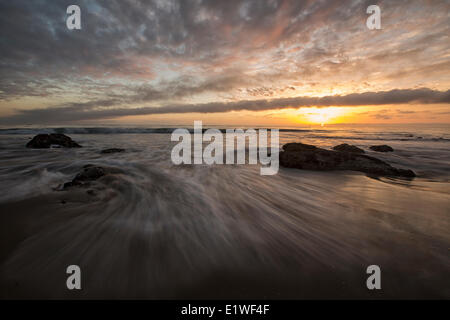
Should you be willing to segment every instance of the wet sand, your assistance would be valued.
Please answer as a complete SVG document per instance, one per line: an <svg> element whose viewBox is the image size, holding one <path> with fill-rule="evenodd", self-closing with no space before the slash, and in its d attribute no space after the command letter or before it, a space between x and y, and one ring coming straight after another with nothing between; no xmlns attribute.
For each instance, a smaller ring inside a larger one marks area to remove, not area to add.
<svg viewBox="0 0 450 320"><path fill-rule="evenodd" d="M241 221L235 221L234 242L212 232L207 237L216 244L207 244L204 235L196 235L197 232L211 232L194 228L167 228L162 225L152 232L141 225L127 225L121 217L105 211L106 189L93 196L88 195L85 188L69 191L57 192L20 201L0 204L0 225L2 238L0 254L1 268L1 298L63 299L119 299L222 299L305 299L322 298L326 299L393 298L449 298L449 289L446 281L449 275L446 240L419 230L438 230L445 226L427 225L420 219L406 223L394 213L378 210L364 210L359 213L366 216L353 217L350 211L340 218L347 224L347 233L339 225L332 225L336 218L330 215L329 222L312 216L297 217L288 223L272 221L267 225L261 220L252 221L254 217L252 210L241 211ZM68 291L65 286L66 277L65 268L73 263L81 266L83 291ZM367 291L365 268L371 264L379 264L382 270L382 291ZM318 234L308 233L319 228L321 232L334 230L334 234L328 234L327 239L318 239ZM337 256L333 252L334 248L333 240L340 244ZM239 230L238 223L251 229ZM193 234L178 234L183 229ZM356 179L369 179L355 174ZM292 221L303 225L298 229Z"/></svg>

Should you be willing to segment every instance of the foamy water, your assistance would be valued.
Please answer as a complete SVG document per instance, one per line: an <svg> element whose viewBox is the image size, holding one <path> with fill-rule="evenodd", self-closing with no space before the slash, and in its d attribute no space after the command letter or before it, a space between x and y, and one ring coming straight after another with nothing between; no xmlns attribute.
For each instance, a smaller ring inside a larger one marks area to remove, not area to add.
<svg viewBox="0 0 450 320"><path fill-rule="evenodd" d="M78 263L84 271L84 291L78 296L90 298L126 297L135 298L196 297L278 298L283 297L371 297L365 286L365 268L371 264L381 265L385 297L450 297L450 290L444 283L449 277L450 189L449 185L450 135L446 127L373 129L361 128L286 130L280 131L280 145L289 142L302 142L328 148L343 142L364 148L367 152L398 167L412 169L419 176L412 180L385 178L373 179L357 172L319 172L280 168L278 175L261 177L258 165L192 165L174 166L170 159L170 128L96 128L69 128L62 130L84 147L79 149L57 149L37 150L24 148L29 138L42 129L3 130L0 134L0 198L2 210L15 210L31 199L39 205L28 207L27 221L39 220L38 225L7 251L2 264L2 281L5 285L4 296L71 297L64 286L65 266ZM54 191L57 186L70 180L86 163L120 168L124 173L102 178L92 186L96 195L72 199L69 191ZM394 153L382 154L370 151L368 146L386 143L395 149ZM113 147L125 148L127 152L102 155L99 150ZM60 203L61 198L68 198L65 204ZM2 214L15 216L11 211Z"/></svg>

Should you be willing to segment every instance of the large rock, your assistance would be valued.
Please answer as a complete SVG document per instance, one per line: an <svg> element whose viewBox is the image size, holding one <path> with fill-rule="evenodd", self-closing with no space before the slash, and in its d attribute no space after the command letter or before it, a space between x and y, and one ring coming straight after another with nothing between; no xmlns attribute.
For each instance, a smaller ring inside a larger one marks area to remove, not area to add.
<svg viewBox="0 0 450 320"><path fill-rule="evenodd" d="M77 148L82 147L74 141L69 137L63 134L55 133L50 134L39 134L35 136L32 140L27 143L26 147L31 148L49 148L52 146L59 146L69 148Z"/></svg>
<svg viewBox="0 0 450 320"><path fill-rule="evenodd" d="M400 169L393 167L387 163L376 158L365 155L349 152L341 152L328 150L305 144L299 143L288 143L283 146L283 151L280 152L280 165L284 167L311 170L349 170L358 171L373 175L384 176L415 177L415 173L410 170Z"/></svg>
<svg viewBox="0 0 450 320"><path fill-rule="evenodd" d="M345 144L336 145L338 146L333 147L333 151L334 150L342 152L363 153L365 153L366 152L362 149L355 146L344 143Z"/></svg>
<svg viewBox="0 0 450 320"><path fill-rule="evenodd" d="M393 152L394 150L393 148L387 145L378 145L374 146L371 146L370 149L377 152Z"/></svg>

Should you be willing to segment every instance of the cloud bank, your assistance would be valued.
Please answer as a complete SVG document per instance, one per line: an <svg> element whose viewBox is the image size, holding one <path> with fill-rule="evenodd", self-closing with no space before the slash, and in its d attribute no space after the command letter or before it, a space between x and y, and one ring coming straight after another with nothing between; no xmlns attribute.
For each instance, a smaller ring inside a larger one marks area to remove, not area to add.
<svg viewBox="0 0 450 320"><path fill-rule="evenodd" d="M417 89L391 90L392 91L356 93L345 95L338 95L319 97L299 97L264 100L248 100L233 102L220 102L201 104L185 104L156 107L124 108L98 108L98 106L105 106L112 105L116 101L100 101L81 104L72 104L68 106L55 107L42 109L23 110L12 116L0 118L0 124L37 123L56 123L89 120L109 119L126 116L161 114L206 113L219 113L235 111L262 111L280 109L309 107L346 106L360 106L406 104L450 104L450 90L444 91L438 91L425 88Z"/></svg>

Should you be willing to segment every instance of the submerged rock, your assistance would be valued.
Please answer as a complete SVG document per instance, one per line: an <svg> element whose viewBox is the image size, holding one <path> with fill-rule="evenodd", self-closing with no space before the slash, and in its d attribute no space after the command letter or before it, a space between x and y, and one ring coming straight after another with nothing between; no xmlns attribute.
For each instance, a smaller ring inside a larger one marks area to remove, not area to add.
<svg viewBox="0 0 450 320"><path fill-rule="evenodd" d="M393 152L394 150L393 148L387 145L379 145L375 146L371 146L370 149L377 152Z"/></svg>
<svg viewBox="0 0 450 320"><path fill-rule="evenodd" d="M102 154L119 153L125 152L125 149L119 148L108 148L110 149L105 149L100 152Z"/></svg>
<svg viewBox="0 0 450 320"><path fill-rule="evenodd" d="M111 173L119 173L123 171L115 168L104 167L88 164L83 167L82 171L78 173L72 181L65 183L62 187L63 190L73 187L78 186L89 186L91 182L95 181L104 176Z"/></svg>
<svg viewBox="0 0 450 320"><path fill-rule="evenodd" d="M327 150L310 145L299 143L289 143L284 145L280 154L280 165L284 167L311 170L349 170L362 172L373 175L384 176L415 177L415 173L411 170L401 169L396 168L383 161L376 158L365 155L349 152L343 152Z"/></svg>
<svg viewBox="0 0 450 320"><path fill-rule="evenodd" d="M58 146L69 148L78 148L82 146L74 141L69 137L63 134L55 133L50 134L39 134L35 136L32 140L27 143L26 148L48 148Z"/></svg>
<svg viewBox="0 0 450 320"><path fill-rule="evenodd" d="M345 143L343 144L338 145L332 148L334 150L342 152L362 153L364 153L366 152L362 149L358 147Z"/></svg>
<svg viewBox="0 0 450 320"><path fill-rule="evenodd" d="M103 167L91 165L86 165L88 166L84 166L82 171L76 175L76 176L73 181L77 181L81 182L88 181L93 181L98 179L106 174L106 170Z"/></svg>

